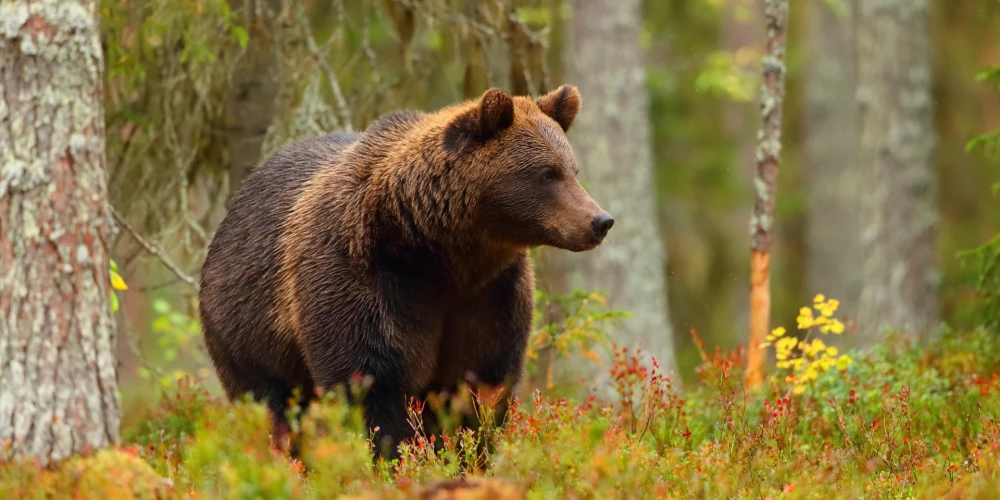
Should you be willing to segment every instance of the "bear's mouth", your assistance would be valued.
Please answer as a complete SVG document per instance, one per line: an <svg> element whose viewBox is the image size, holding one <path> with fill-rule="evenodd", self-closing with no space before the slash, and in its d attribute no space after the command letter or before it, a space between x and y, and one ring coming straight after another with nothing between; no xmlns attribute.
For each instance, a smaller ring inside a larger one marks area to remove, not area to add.
<svg viewBox="0 0 1000 500"><path fill-rule="evenodd" d="M602 244L606 238L592 233L585 238L578 239L567 241L568 244L560 245L555 245L560 248L577 253L592 250L602 245Z"/></svg>

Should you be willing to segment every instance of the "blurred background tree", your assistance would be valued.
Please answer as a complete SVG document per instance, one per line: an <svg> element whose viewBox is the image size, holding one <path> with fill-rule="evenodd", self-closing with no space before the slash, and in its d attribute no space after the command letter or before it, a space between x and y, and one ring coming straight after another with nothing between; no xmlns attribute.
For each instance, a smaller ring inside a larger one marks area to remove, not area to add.
<svg viewBox="0 0 1000 500"><path fill-rule="evenodd" d="M841 301L844 310L856 313L863 282L862 262L863 252L859 236L861 231L859 194L863 186L861 179L863 170L858 161L859 133L860 125L856 100L855 14L850 1L819 2L811 8L806 21L804 44L809 55L803 69L803 121L805 128L804 159L809 168L805 178L809 195L806 238L808 267L806 287L813 292L822 292Z"/></svg>
<svg viewBox="0 0 1000 500"><path fill-rule="evenodd" d="M656 271L640 265L614 267L643 276L617 276L621 283L665 283L647 303L663 311L662 330L637 334L665 340L656 349L673 349L681 375L691 376L698 357L688 333L694 327L708 344L730 348L747 341L749 277L748 226L751 204L761 54L764 38L763 0L654 0L618 5L629 18L588 14L602 4L556 0L286 0L102 1L102 39L107 59L106 108L110 199L123 224L112 252L130 285L122 300L119 358L126 401L139 401L152 377L169 385L175 369L212 376L200 351L194 301L198 269L229 194L256 162L294 139L340 129L362 129L379 114L398 108L436 109L494 86L533 96L565 82L583 90L584 112L570 138L580 157L584 179L604 206L622 205L619 223L643 221L649 256L664 250ZM883 36L881 23L863 29L853 0L806 0L793 6L789 25L782 161L772 256L772 325L793 324L799 306L821 292L842 300L844 315L856 317L864 272L860 210L865 199L864 164L856 157L863 130L856 107L858 35ZM987 189L1000 175L990 157L964 151L969 138L1000 125L1000 103L992 87L975 82L974 73L999 61L1000 3L994 0L962 2L935 0L928 3L929 118L936 146L923 167L939 185L935 203L938 236L932 259L939 272L940 319L957 326L977 319L977 268L956 257L957 252L982 245L998 232L1000 210ZM619 199L611 184L649 168L648 192L627 191L633 199ZM594 155L590 150L611 126L631 144L613 144L627 153ZM629 84L627 96L600 86L601 74L617 74ZM612 283L595 281L614 309L629 309ZM598 64L586 62L599 48L589 48L604 29L614 33ZM620 328L642 324L635 315L608 329L614 341ZM544 293L572 288L547 282L542 268L540 287ZM539 322L545 324L559 315L543 309Z"/></svg>
<svg viewBox="0 0 1000 500"><path fill-rule="evenodd" d="M631 316L614 328L614 342L631 349L640 348L669 372L676 371L673 336L667 304L664 239L656 213L656 194L654 185L650 119L650 101L645 78L646 57L636 26L641 26L641 3L636 0L582 0L571 3L569 32L563 54L567 81L577 86L584 100L583 108L569 132L580 168L580 179L597 202L616 218L613 237L607 239L597 252L575 253L546 248L539 278L547 289L563 295L577 289L599 291L606 294L609 308L627 311ZM603 394L610 396L611 385L604 370L593 363L581 375L598 376L597 385Z"/></svg>
<svg viewBox="0 0 1000 500"><path fill-rule="evenodd" d="M938 326L939 310L937 256L937 177L933 164L937 136L933 128L932 75L930 64L929 0L902 0L875 3L863 2L858 3L857 46L858 68L857 91L861 120L859 157L864 187L861 191L862 221L859 234L864 251L863 280L857 321L868 339L874 340L882 325L900 326L915 334L929 337Z"/></svg>

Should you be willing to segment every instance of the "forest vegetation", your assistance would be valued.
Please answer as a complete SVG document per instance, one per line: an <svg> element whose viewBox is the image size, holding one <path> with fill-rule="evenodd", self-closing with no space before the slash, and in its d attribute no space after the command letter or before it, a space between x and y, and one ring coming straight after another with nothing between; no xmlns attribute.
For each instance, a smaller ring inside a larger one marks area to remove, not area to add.
<svg viewBox="0 0 1000 500"><path fill-rule="evenodd" d="M221 0L0 0L0 498L241 498L995 498L1000 485L1000 3L996 0ZM490 393L459 392L446 412L440 399L410 402L416 438L403 444L399 461L372 461L371 434L359 409L335 393L312 405L293 430L303 437L300 461L270 446L265 405L226 399L205 350L197 307L201 266L231 196L260 162L296 140L336 131L362 131L379 116L398 109L435 110L493 89L537 97L565 83L578 86L584 103L569 136L588 192L618 219L604 246L582 254L542 247L532 251L537 286L535 316L522 379L504 425L471 430L458 425L460 412L491 416L496 402ZM426 433L417 415L426 404L440 413L444 434Z"/></svg>

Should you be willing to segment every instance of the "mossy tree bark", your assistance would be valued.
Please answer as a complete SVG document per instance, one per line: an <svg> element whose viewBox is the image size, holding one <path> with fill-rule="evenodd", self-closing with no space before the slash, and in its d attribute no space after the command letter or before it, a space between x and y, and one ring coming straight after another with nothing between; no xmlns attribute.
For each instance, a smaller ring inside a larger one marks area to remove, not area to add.
<svg viewBox="0 0 1000 500"><path fill-rule="evenodd" d="M938 279L936 259L937 183L933 159L936 144L932 108L929 26L930 0L871 0L858 3L858 90L861 118L860 164L865 174L865 194L862 216L862 232L865 251L864 280L858 322L868 338L873 340L878 328L888 326L918 335L931 334L939 319Z"/></svg>
<svg viewBox="0 0 1000 500"><path fill-rule="evenodd" d="M110 288L108 250L110 219L107 211L102 88L103 60L97 31L97 1L11 0L0 3L0 459L35 456L42 464L53 464L70 455L109 446L118 439L120 418L114 353L115 327L109 305Z"/></svg>
<svg viewBox="0 0 1000 500"><path fill-rule="evenodd" d="M763 77L761 88L760 105L762 121L758 139L754 185L755 199L750 223L751 249L750 330L749 334L746 384L748 388L759 387L763 382L765 354L759 346L765 339L769 330L771 307L770 284L770 253L775 221L774 212L781 143L781 128L785 89L785 75L786 33L789 15L789 5L787 0L765 0L765 11L767 38L766 51L762 59Z"/></svg>
<svg viewBox="0 0 1000 500"><path fill-rule="evenodd" d="M858 162L858 112L855 99L856 85L853 1L839 3L848 8L838 11L824 2L811 3L808 35L809 53L804 78L806 133L805 153L808 165L808 195L809 203L807 239L808 249L808 288L811 293L821 293L840 300L845 315L856 316L862 284L861 267L864 259L860 241L860 209L859 196L862 192L861 173Z"/></svg>
<svg viewBox="0 0 1000 500"><path fill-rule="evenodd" d="M654 355L661 367L669 371L675 370L674 341L668 312L665 273L665 247L657 219L649 117L649 96L645 85L644 54L640 44L640 2L636 0L591 0L574 2L570 24L566 81L579 87L584 105L569 132L580 168L580 178L596 201L615 217L615 223L604 244L594 251L576 254L560 251L548 253L542 278L550 289L564 293L576 289L606 292L610 309L630 311L632 315L613 330L613 339L622 346L642 348L645 356ZM607 389L606 379L598 378L599 390Z"/></svg>

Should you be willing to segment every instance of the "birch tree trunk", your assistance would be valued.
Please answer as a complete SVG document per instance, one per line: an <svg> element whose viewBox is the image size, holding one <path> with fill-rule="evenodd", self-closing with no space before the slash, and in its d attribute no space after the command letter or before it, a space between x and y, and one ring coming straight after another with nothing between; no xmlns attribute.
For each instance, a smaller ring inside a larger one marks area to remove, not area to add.
<svg viewBox="0 0 1000 500"><path fill-rule="evenodd" d="M604 244L594 251L582 253L550 252L543 277L551 287L564 293L576 288L606 292L610 309L630 311L632 315L613 330L613 338L618 344L632 348L641 347L645 356L655 356L659 365L669 372L675 370L674 345L667 305L665 273L666 255L656 214L649 116L649 97L645 86L644 55L639 43L641 23L639 0L580 0L573 3L570 38L567 48L567 82L577 86L582 95L583 107L570 129L570 135L580 168L580 178L596 201L615 217L615 225ZM606 378L598 378L599 389L606 385Z"/></svg>
<svg viewBox="0 0 1000 500"><path fill-rule="evenodd" d="M786 34L789 12L788 0L765 0L765 11L767 39L766 51L762 59L763 75L760 106L762 121L758 141L754 184L755 200L750 223L751 247L750 333L749 337L746 382L748 388L759 387L763 381L764 354L759 347L768 334L771 308L770 285L770 251L775 221L774 213L777 179L781 149L781 126L785 87L785 72Z"/></svg>
<svg viewBox="0 0 1000 500"><path fill-rule="evenodd" d="M68 456L112 445L118 440L120 418L114 353L115 329L109 305L109 217L107 212L102 89L103 62L97 23L97 1L5 0L0 8L0 280L0 460L34 456L43 464L52 464Z"/></svg>
<svg viewBox="0 0 1000 500"><path fill-rule="evenodd" d="M822 293L841 301L841 310L856 316L862 284L862 266L864 255L860 240L860 211L859 194L863 192L858 158L859 126L855 94L856 85L853 1L844 1L845 11L837 12L825 2L814 2L811 6L808 35L809 52L805 75L806 156L808 167L809 222L807 232L808 256L808 288L811 294Z"/></svg>
<svg viewBox="0 0 1000 500"><path fill-rule="evenodd" d="M937 294L938 278L936 261L937 181L932 159L936 145L932 111L929 23L930 0L881 0L858 2L858 92L862 124L860 156L866 187L862 219L862 232L865 248L864 279L858 323L869 338L873 338L878 328L888 326L918 335L929 334L938 323L939 305Z"/></svg>

